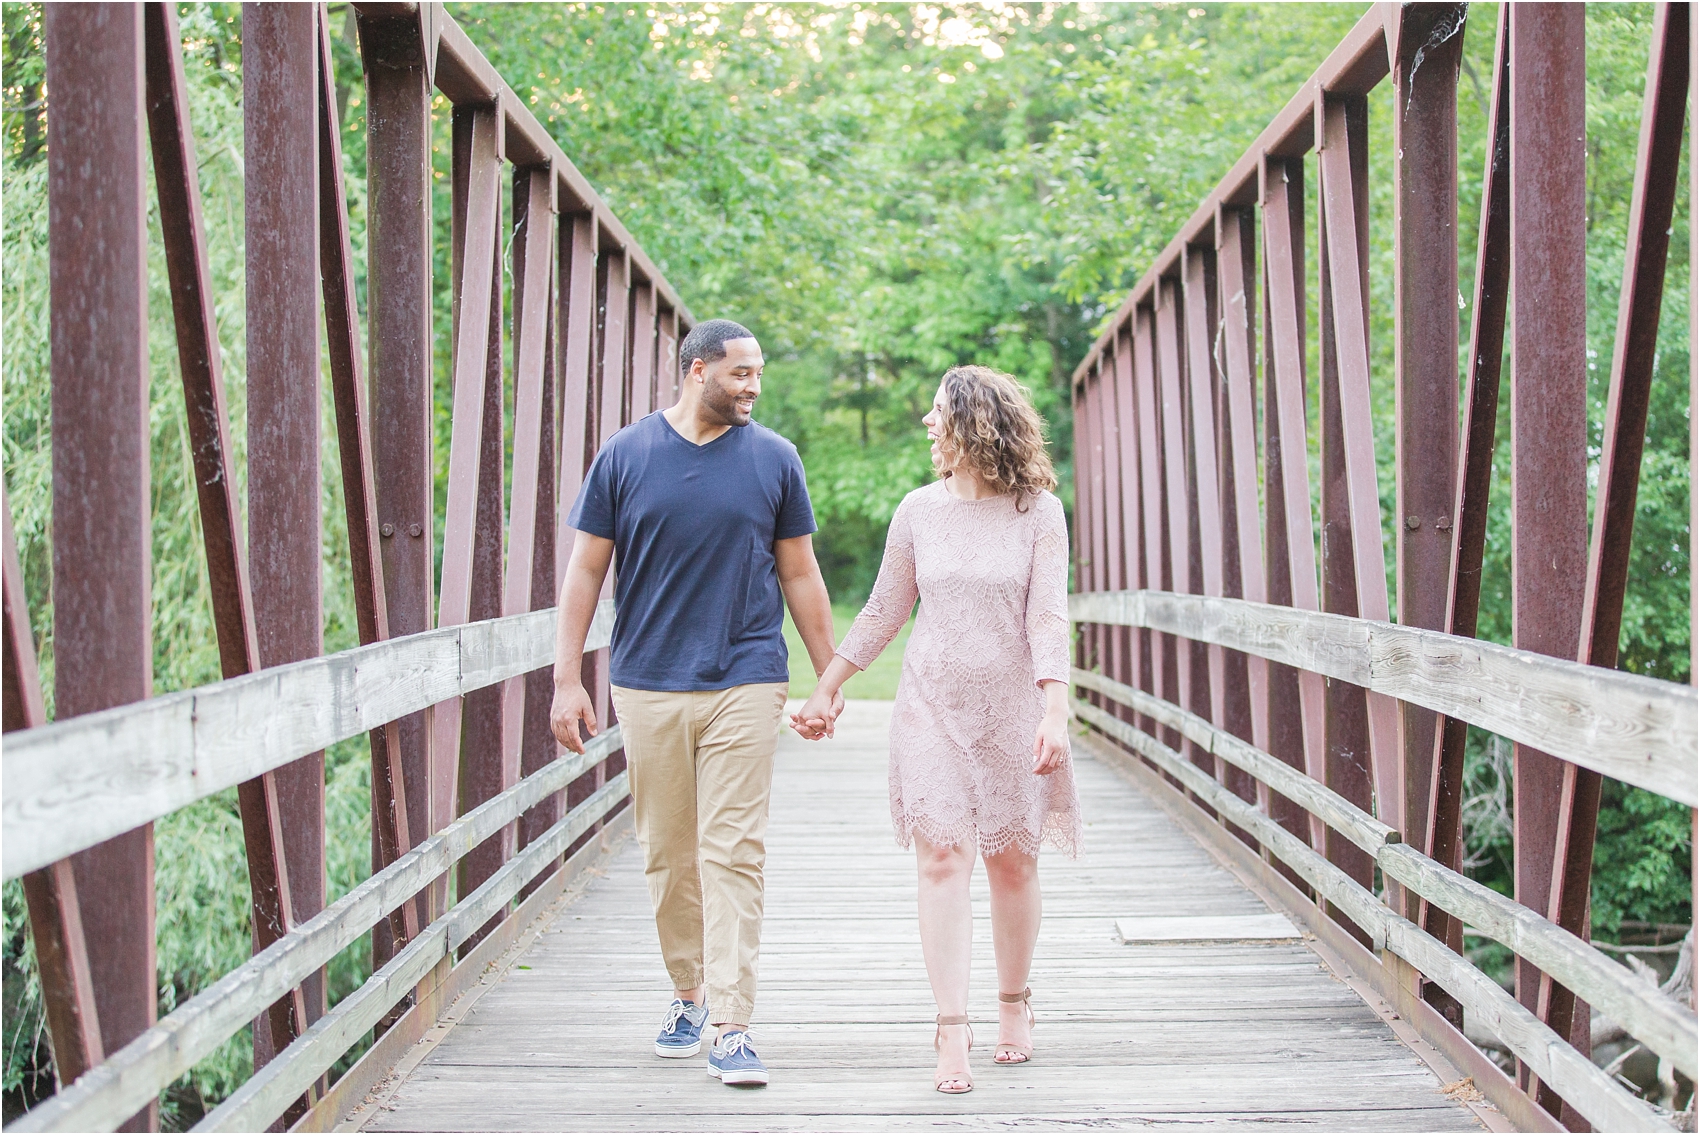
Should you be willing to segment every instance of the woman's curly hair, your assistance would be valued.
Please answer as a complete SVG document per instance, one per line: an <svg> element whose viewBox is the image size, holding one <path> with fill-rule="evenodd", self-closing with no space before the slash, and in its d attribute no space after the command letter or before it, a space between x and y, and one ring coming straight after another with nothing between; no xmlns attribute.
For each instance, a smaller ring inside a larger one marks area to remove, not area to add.
<svg viewBox="0 0 1700 1135"><path fill-rule="evenodd" d="M1034 408L1025 389L1013 377L982 365L963 365L950 368L943 377L944 404L940 448L946 467L964 464L998 493L1014 493L1018 508L1024 510L1029 499L1040 492L1054 489L1057 481L1047 449L1043 419ZM942 467L940 476L950 476Z"/></svg>

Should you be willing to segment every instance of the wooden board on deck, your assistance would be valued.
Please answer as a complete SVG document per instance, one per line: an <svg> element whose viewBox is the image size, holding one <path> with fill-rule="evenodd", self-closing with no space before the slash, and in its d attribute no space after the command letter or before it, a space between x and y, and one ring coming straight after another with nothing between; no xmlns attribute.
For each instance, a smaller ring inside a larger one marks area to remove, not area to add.
<svg viewBox="0 0 1700 1135"><path fill-rule="evenodd" d="M1040 857L1046 915L1032 972L1036 1055L1024 1068L994 1067L997 1008L986 883L977 871L971 891L976 923L970 1012L977 1032L973 1093L948 1097L931 1090L934 1005L921 956L914 904L915 862L892 838L887 795L887 703L852 703L833 742L810 745L787 735L779 750L768 840L766 915L754 1038L774 1077L767 1089L731 1090L706 1075L703 1058L667 1061L649 1053L671 990L662 968L638 848L631 843L398 1085L351 1120L367 1130L761 1131L1214 1126L1369 1131L1480 1131L1473 1112L1443 1094L1436 1074L1299 939L1122 943L1117 918L1220 918L1242 928L1272 917L1269 909L1134 787L1082 754L1076 770L1085 813L1085 854L1073 862L1051 851Z"/></svg>
<svg viewBox="0 0 1700 1135"><path fill-rule="evenodd" d="M1146 915L1118 918L1116 922L1117 933L1124 944L1135 945L1231 942L1277 942L1302 940L1303 934L1282 914L1269 913L1249 916L1154 916Z"/></svg>

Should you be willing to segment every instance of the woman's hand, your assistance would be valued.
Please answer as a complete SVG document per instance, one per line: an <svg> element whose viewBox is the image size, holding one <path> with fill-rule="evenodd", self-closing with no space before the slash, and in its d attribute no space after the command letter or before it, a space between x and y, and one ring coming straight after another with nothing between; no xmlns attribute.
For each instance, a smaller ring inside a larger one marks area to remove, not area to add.
<svg viewBox="0 0 1700 1135"><path fill-rule="evenodd" d="M829 694L823 682L790 720L791 727L806 740L818 740L832 737L837 716L842 712L844 701L842 694L835 690Z"/></svg>
<svg viewBox="0 0 1700 1135"><path fill-rule="evenodd" d="M1068 728L1067 687L1063 682L1051 680L1041 683L1046 695L1047 709L1036 732L1034 744L1035 765L1032 771L1038 775L1050 775L1069 758L1070 746Z"/></svg>
<svg viewBox="0 0 1700 1135"><path fill-rule="evenodd" d="M1066 713L1047 711L1036 732L1034 747L1035 764L1033 770L1036 775L1048 775L1060 767L1070 754L1070 746Z"/></svg>
<svg viewBox="0 0 1700 1135"><path fill-rule="evenodd" d="M833 737L836 718L843 712L846 703L841 688L850 677L858 672L858 668L841 656L834 656L820 675L815 691L790 721L791 727L806 740L818 740Z"/></svg>

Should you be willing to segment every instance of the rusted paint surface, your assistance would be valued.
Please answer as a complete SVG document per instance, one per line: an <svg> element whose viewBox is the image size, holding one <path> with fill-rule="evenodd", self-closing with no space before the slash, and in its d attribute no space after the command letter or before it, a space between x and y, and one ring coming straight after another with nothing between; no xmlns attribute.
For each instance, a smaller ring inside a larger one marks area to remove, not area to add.
<svg viewBox="0 0 1700 1135"><path fill-rule="evenodd" d="M1394 517L1398 622L1407 625L1445 630L1449 569L1452 564L1458 445L1457 89L1467 5L1423 4L1402 8L1394 69L1395 252L1394 347L1396 503ZM1383 818L1413 838L1428 831L1437 718L1433 713L1401 706L1399 748L1402 799L1399 819ZM1412 903L1404 912L1415 919L1419 912Z"/></svg>
<svg viewBox="0 0 1700 1135"><path fill-rule="evenodd" d="M318 25L314 8L244 4L244 39L245 237L247 325L248 521L253 637L248 669L290 662L322 654L318 303ZM325 906L324 758L319 752L239 789L255 910L254 948L262 949ZM273 1006L270 1030L255 1029L255 1064L266 1063L326 1010L323 972L305 981L293 1006ZM282 843L282 863L275 862L276 843Z"/></svg>
<svg viewBox="0 0 1700 1135"><path fill-rule="evenodd" d="M479 540L488 523L486 492L484 433L491 422L490 359L492 326L499 332L499 318L492 320L492 308L500 302L496 282L500 160L497 155L499 117L494 105L456 109L456 171L465 170L464 209L457 204L457 217L464 226L455 287L457 299L453 359L453 403L438 626L449 626L470 621L476 596L484 594L476 585ZM450 699L434 709L430 776L431 830L437 830L453 816L460 783L463 713L461 699ZM500 390L498 361L494 414L497 436L495 477L500 478ZM500 500L496 499L494 513L499 532Z"/></svg>
<svg viewBox="0 0 1700 1135"><path fill-rule="evenodd" d="M1684 6L1657 7L1592 546L1587 554L1582 14L1576 7L1526 3L1501 11L1462 430L1458 431L1458 273L1455 250L1457 89L1466 6L1450 3L1378 7L1362 19L1156 257L1073 373L1082 434L1090 438L1095 387L1132 345L1132 422L1115 424L1138 454L1124 454L1101 489L1082 464L1081 512L1090 526L1093 492L1124 516L1097 520L1107 533L1122 528L1129 557L1123 587L1240 596L1379 621L1390 616L1370 392L1367 94L1391 73L1395 90L1395 577L1399 622L1469 636L1476 630L1508 301L1515 277L1519 301L1512 329L1514 639L1522 647L1610 666L1615 657L1690 66L1697 54ZM1116 676L1208 716L1369 808L1440 861L1459 866L1464 725L1296 671L1224 655L1204 670L1196 645L1167 639L1136 668L1099 658ZM1584 938L1598 778L1521 746L1516 753L1516 876L1519 899ZM1307 410L1304 156L1318 151L1321 558L1314 555ZM1518 967L1518 995L1586 1053L1587 1010L1525 963ZM1270 797L1266 810L1370 884L1370 861L1290 801ZM1264 525L1259 529L1254 414L1257 305L1262 304ZM1392 889L1388 900L1456 950L1462 946L1459 922ZM1458 1025L1457 1004L1408 968L1391 977ZM1544 1107L1574 1129L1581 1118L1544 1085L1528 1085Z"/></svg>
<svg viewBox="0 0 1700 1135"><path fill-rule="evenodd" d="M144 116L144 30L140 5L49 5L44 11L46 84L55 94L48 130L52 414L54 643L56 717L64 718L145 699L151 694L150 542ZM153 1023L156 1013L152 826L148 825L73 857L103 1050L114 1051ZM125 1124L128 1129L146 1129L156 1122L151 1106ZM102 77L98 84L81 81L92 72Z"/></svg>
<svg viewBox="0 0 1700 1135"><path fill-rule="evenodd" d="M1118 552L1121 587L1137 587L1140 576L1142 512L1139 490L1138 432L1135 411L1137 396L1134 384L1133 336L1125 331L1118 339L1113 368L1113 381L1116 395L1119 448L1116 474L1121 490L1121 542ZM1141 633L1131 628L1116 628L1122 658L1118 679L1136 688L1143 688L1147 668ZM1123 719L1135 721L1135 715L1127 711Z"/></svg>
<svg viewBox="0 0 1700 1135"><path fill-rule="evenodd" d="M1690 6L1682 4L1660 4L1655 13L1630 218L1615 349L1603 428L1597 496L1584 592L1578 659L1595 665L1616 667L1622 614L1676 191L1689 75ZM1585 939L1590 935L1589 894L1601 781L1599 774L1567 763L1563 772L1548 918ZM1541 1017L1561 1036L1581 1032L1589 1013L1570 991L1543 975L1539 1000Z"/></svg>
<svg viewBox="0 0 1700 1135"><path fill-rule="evenodd" d="M432 257L431 95L427 61L416 20L360 14L359 28L366 83L368 230L368 348L373 469L385 598L390 633L397 637L430 629L435 625L432 404ZM403 767L407 826L415 842L430 834L429 781L432 714L427 711L394 722ZM386 925L374 930L374 960L381 965L395 950ZM430 921L432 892L426 891L415 905L418 924Z"/></svg>
<svg viewBox="0 0 1700 1135"><path fill-rule="evenodd" d="M1579 644L1586 566L1586 212L1585 153L1577 142L1585 133L1584 14L1580 8L1556 4L1512 5L1509 28L1511 83L1511 276L1515 301L1511 324L1511 409L1514 645L1537 652L1574 658ZM1520 744L1514 752L1515 898L1536 910L1546 910L1551 899L1555 843L1564 781L1561 761ZM1535 966L1519 961L1516 982L1517 999L1533 1010L1537 1007L1540 975ZM1541 1102L1557 1114L1558 1101L1543 1091Z"/></svg>
<svg viewBox="0 0 1700 1135"><path fill-rule="evenodd" d="M1499 16L1481 218L1479 227L1471 337L1453 514L1456 537L1449 572L1445 627L1449 633L1472 636L1476 633L1498 410L1510 273L1510 95L1507 29L1508 9L1502 6ZM1463 853L1462 790L1467 729L1464 722L1448 718L1440 722L1431 777L1427 854L1455 870L1461 870ZM1423 928L1461 952L1462 923L1430 904L1422 912ZM1461 1024L1463 1011L1447 993L1432 985L1424 994L1442 1011Z"/></svg>
<svg viewBox="0 0 1700 1135"><path fill-rule="evenodd" d="M1270 601L1317 611L1319 602L1313 518L1311 513L1305 415L1304 200L1304 165L1301 159L1271 159L1262 173L1262 210L1265 254L1266 318L1266 401L1264 424L1266 525L1265 551ZM1291 764L1300 761L1307 774L1320 781L1325 779L1323 736L1323 686L1318 675L1271 665L1269 683L1270 752ZM1321 824L1312 817L1305 838L1320 851L1325 843ZM1271 802L1291 820L1296 804Z"/></svg>
<svg viewBox="0 0 1700 1135"><path fill-rule="evenodd" d="M1386 618L1385 585L1378 580L1364 587L1368 572L1381 573L1379 507L1374 504L1373 550L1359 536L1369 519L1362 514L1366 457L1369 497L1374 497L1373 432L1368 417L1367 267L1367 98L1324 96L1319 111L1321 199L1319 214L1319 382L1321 461L1321 610L1352 616ZM1379 769L1365 690L1333 678L1324 682L1324 783L1367 813L1375 814ZM1325 834L1326 857L1366 888L1373 885L1374 861L1340 832L1329 829ZM1343 915L1335 914L1348 931L1362 934Z"/></svg>
<svg viewBox="0 0 1700 1135"><path fill-rule="evenodd" d="M1217 233L1223 376L1219 394L1218 443L1223 509L1223 595L1262 603L1266 597L1260 527L1254 406L1256 397L1253 363L1256 346L1257 277L1255 223L1250 209L1237 208L1223 211ZM1267 751L1267 663L1230 650L1224 661L1223 724L1229 731Z"/></svg>
<svg viewBox="0 0 1700 1135"><path fill-rule="evenodd" d="M327 346L350 555L351 579L359 640L364 645L389 639L389 624L383 574L367 388L361 373L359 316L354 278L354 266L342 172L340 129L327 17L319 10L317 80L319 248ZM398 727L391 722L370 732L373 858L375 870L387 866L412 846L405 804L405 773ZM391 914L387 932L396 941L409 941L419 930L416 905L407 902Z"/></svg>

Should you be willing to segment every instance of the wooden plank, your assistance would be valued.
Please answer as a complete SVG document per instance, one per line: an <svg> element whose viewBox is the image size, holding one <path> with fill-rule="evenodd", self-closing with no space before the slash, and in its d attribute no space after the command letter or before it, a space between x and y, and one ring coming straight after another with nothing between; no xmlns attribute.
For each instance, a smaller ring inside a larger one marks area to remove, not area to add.
<svg viewBox="0 0 1700 1135"><path fill-rule="evenodd" d="M1694 1015L1670 997L1657 994L1621 965L1540 914L1440 864L1415 849L1400 844L1399 834L1331 791L1270 756L1172 706L1146 704L1156 700L1097 675L1076 673L1113 700L1154 716L1161 714L1205 751L1215 753L1318 814L1374 858L1383 873L1507 947L1619 1021L1636 1038L1691 1076L1700 1040ZM1125 740L1126 726L1117 736Z"/></svg>
<svg viewBox="0 0 1700 1135"><path fill-rule="evenodd" d="M1105 766L1076 754L1089 843L1081 860L1041 855L1046 912L1031 978L1038 1021L1036 1061L1018 1073L989 1065L995 1010L987 883L976 873L969 889L976 923L970 1012L981 1036L974 1054L975 1092L952 1100L931 1089L933 1007L914 918L913 855L890 839L885 740L891 704L851 703L835 740L814 745L783 737L776 765L766 871L766 917L755 1037L775 1079L762 1093L728 1091L688 1062L655 1060L648 1045L668 995L638 849L631 845L435 1045L391 1094L359 1117L367 1129L840 1129L1100 1125L1187 1123L1477 1131L1477 1122L1354 991L1332 978L1302 942L1122 945L1111 930L1112 915L1169 914L1201 898L1195 913L1240 919L1267 916L1269 909ZM607 1043L584 1045L581 1024L589 1019ZM859 870L847 877L842 866L853 854Z"/></svg>
<svg viewBox="0 0 1700 1135"><path fill-rule="evenodd" d="M1278 865L1236 839L1137 757L1093 734L1081 737L1081 748L1148 793L1160 807L1271 907L1285 910L1316 936L1307 943L1342 981L1365 997L1372 1006L1382 999L1378 1014L1400 1032L1400 1017L1415 1036L1406 1040L1446 1083L1453 1084L1467 1074L1492 1105L1467 1104L1491 1131L1563 1131L1562 1127L1532 1100L1480 1049L1393 974L1350 933L1319 908L1310 894Z"/></svg>
<svg viewBox="0 0 1700 1135"><path fill-rule="evenodd" d="M1558 1090L1577 1111L1601 1130L1672 1131L1645 1103L1629 1093L1465 959L1387 907L1348 876L1261 813L1223 788L1170 748L1078 700L1073 704L1078 716L1134 748L1230 820L1256 835L1260 842L1370 936L1375 949L1392 951L1451 993L1477 1020L1483 1021L1542 1081Z"/></svg>
<svg viewBox="0 0 1700 1135"><path fill-rule="evenodd" d="M0 756L4 782L4 878L14 878L303 756L444 700L550 664L554 650L555 615L553 609L389 640L13 734ZM613 623L612 601L604 603L592 625L586 649L608 645Z"/></svg>
<svg viewBox="0 0 1700 1135"><path fill-rule="evenodd" d="M438 1026L439 1017L451 1018L466 1007L466 994L480 991L491 967L502 965L506 953L527 947L543 927L542 920L571 884L582 883L587 873L600 873L609 854L631 829L632 812L627 808L605 830L604 839L585 845L530 893L510 918L459 962L440 985L416 992L415 1004L384 1032L348 1071L343 1074L291 1131L332 1131L345 1115L363 1110L363 1099L406 1058L410 1059L420 1040Z"/></svg>
<svg viewBox="0 0 1700 1135"><path fill-rule="evenodd" d="M1302 933L1280 913L1237 917L1206 916L1196 917L1145 916L1116 919L1117 933L1125 945L1164 943L1248 942L1253 941L1283 942L1302 940Z"/></svg>
<svg viewBox="0 0 1700 1135"><path fill-rule="evenodd" d="M626 796L627 776L622 772L571 812L402 949L382 968L197 1124L194 1131L263 1129L371 1028L437 965L509 902L522 886Z"/></svg>
<svg viewBox="0 0 1700 1135"><path fill-rule="evenodd" d="M568 755L456 820L197 995L65 1089L7 1127L9 1131L93 1130L111 1126L151 1099L270 1004L353 943L371 927L540 800L558 791L620 746L620 730L616 725L586 745L586 753ZM587 826L601 814L577 813Z"/></svg>
<svg viewBox="0 0 1700 1135"><path fill-rule="evenodd" d="M1700 746L1700 709L1691 687L1440 632L1266 604L1147 591L1071 595L1071 620L1149 628L1235 649L1351 683L1446 714L1693 807L1700 802L1700 770L1692 756Z"/></svg>

